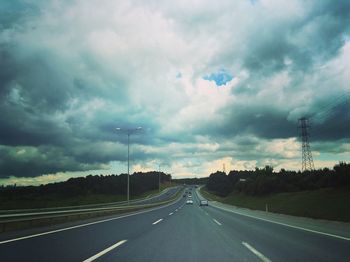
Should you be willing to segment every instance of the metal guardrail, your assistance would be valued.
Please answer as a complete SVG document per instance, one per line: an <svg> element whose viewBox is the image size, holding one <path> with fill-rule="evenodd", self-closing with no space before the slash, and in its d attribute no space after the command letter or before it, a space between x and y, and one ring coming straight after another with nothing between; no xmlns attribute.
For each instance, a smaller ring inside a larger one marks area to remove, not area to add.
<svg viewBox="0 0 350 262"><path fill-rule="evenodd" d="M54 207L42 208L20 209L16 209L0 210L0 219L5 215L9 214L14 215L19 214L25 212L35 212L56 211L65 210L78 209L82 209L92 207L90 208L97 207L118 206L123 206L127 205L129 201L119 201L117 202L110 202L106 203L90 204L80 205L70 206ZM170 189L175 188L177 188L177 186L175 187L167 188L162 191L161 193L150 197L148 196L143 198L130 200L129 204L132 204L150 200L161 196L167 193Z"/></svg>
<svg viewBox="0 0 350 262"><path fill-rule="evenodd" d="M18 213L8 214L4 214L0 216L0 232L31 227L39 225L46 225L55 224L72 220L77 220L85 218L95 217L109 214L120 213L124 213L130 211L135 211L139 210L163 205L168 204L177 200L182 193L181 187L179 188L175 194L167 200L158 202L142 204L137 205L137 204L130 205L114 206L91 208L67 210L46 211L42 212Z"/></svg>

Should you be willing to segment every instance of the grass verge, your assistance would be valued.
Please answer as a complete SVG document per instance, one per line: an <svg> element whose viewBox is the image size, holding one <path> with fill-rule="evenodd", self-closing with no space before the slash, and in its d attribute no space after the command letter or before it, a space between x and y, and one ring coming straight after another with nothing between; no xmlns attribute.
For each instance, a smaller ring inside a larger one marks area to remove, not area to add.
<svg viewBox="0 0 350 262"><path fill-rule="evenodd" d="M343 188L327 188L311 191L306 191L287 193L281 193L264 196L250 196L242 193L234 192L225 197L220 197L208 191L203 187L201 190L202 195L209 199L231 205L252 209L265 211L267 206L269 212L279 213L297 216L329 220L350 222L350 187L345 187Z"/></svg>

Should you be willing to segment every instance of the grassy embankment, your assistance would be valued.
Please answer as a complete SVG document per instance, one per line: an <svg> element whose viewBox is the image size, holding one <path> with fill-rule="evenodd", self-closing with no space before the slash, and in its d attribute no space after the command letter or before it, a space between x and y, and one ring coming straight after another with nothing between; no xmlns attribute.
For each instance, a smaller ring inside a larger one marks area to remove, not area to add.
<svg viewBox="0 0 350 262"><path fill-rule="evenodd" d="M82 195L70 197L65 197L58 194L56 195L53 194L44 196L40 195L23 195L17 196L11 199L4 198L0 197L0 210L15 209L45 208L52 207L76 206L79 205L96 204L113 202L124 201L126 200L126 195L97 194L92 194ZM154 196L154 195L158 194L158 190L152 190L139 195L134 196L130 196L130 199L137 199ZM173 184L168 183L164 184L161 184L161 191L168 187L174 186L174 182Z"/></svg>
<svg viewBox="0 0 350 262"><path fill-rule="evenodd" d="M265 210L267 204L269 212L279 213L298 216L307 217L330 220L350 222L350 187L345 187L343 188L328 188L311 191L306 191L287 193L281 193L264 196L250 196L242 193L234 192L225 197L219 197L209 192L204 188L200 189L203 196L211 200L217 201L228 204L241 207L258 210Z"/></svg>

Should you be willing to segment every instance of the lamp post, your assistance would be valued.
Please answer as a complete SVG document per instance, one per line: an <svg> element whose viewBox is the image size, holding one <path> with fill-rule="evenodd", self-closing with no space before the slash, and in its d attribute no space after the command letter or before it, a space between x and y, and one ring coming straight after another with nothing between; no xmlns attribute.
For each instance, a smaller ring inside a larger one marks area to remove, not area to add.
<svg viewBox="0 0 350 262"><path fill-rule="evenodd" d="M118 131L122 131L126 132L127 136L128 147L127 162L127 168L128 172L127 177L127 202L129 205L130 199L130 178L129 180L130 172L130 155L129 157L130 151L130 136L131 134L136 132L143 129L141 128L143 127L131 128L126 128L128 129L120 128L119 127L115 129Z"/></svg>
<svg viewBox="0 0 350 262"><path fill-rule="evenodd" d="M161 178L161 171L160 166L161 166L159 163L159 170L158 175L159 173L158 180L158 184L159 192L160 194L160 190Z"/></svg>

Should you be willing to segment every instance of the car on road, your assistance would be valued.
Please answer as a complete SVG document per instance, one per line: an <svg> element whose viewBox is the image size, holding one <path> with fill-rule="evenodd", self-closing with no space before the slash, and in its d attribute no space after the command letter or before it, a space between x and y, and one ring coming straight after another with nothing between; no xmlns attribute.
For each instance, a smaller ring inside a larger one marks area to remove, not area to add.
<svg viewBox="0 0 350 262"><path fill-rule="evenodd" d="M200 202L200 206L208 206L208 201L206 200L201 200Z"/></svg>
<svg viewBox="0 0 350 262"><path fill-rule="evenodd" d="M186 204L193 204L193 200L189 199L186 201Z"/></svg>

